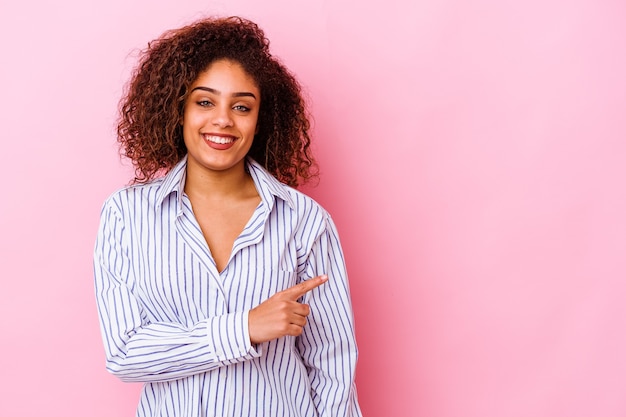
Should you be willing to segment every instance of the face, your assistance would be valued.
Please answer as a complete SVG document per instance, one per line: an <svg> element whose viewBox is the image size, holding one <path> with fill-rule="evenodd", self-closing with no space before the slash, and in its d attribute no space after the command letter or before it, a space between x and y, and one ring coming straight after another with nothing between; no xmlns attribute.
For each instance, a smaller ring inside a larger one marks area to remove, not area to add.
<svg viewBox="0 0 626 417"><path fill-rule="evenodd" d="M223 173L239 170L243 172L245 165L245 158L251 146L257 130L257 122L261 97L260 92L254 80L238 63L227 60L220 60L212 63L195 81L190 88L190 93L186 99L182 121L184 141L188 151L188 172Z"/></svg>

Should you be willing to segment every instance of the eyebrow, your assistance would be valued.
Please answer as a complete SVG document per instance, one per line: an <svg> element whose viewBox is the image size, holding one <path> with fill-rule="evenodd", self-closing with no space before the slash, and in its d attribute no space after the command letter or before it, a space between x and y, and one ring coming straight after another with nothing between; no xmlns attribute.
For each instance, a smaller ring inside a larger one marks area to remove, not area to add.
<svg viewBox="0 0 626 417"><path fill-rule="evenodd" d="M206 91L217 95L221 95L221 92L215 89L209 87L199 86L194 88L191 92L198 90ZM256 100L256 96L251 92L236 92L231 95L233 97L252 97Z"/></svg>

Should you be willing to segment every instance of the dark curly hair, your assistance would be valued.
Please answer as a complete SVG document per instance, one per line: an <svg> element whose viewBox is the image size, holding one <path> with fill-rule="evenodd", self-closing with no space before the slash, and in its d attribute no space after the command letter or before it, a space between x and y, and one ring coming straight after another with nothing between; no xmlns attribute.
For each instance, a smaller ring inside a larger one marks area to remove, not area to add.
<svg viewBox="0 0 626 417"><path fill-rule="evenodd" d="M179 162L187 153L180 123L189 87L212 62L223 58L239 63L258 85L261 95L261 105L259 111L259 129L248 154L284 184L295 186L317 175L317 167L310 150L309 117L299 84L295 78L269 51L269 41L257 24L239 17L203 19L182 28L165 32L161 37L149 43L147 49L142 51L139 62L133 73L125 94L120 103L120 114L117 131L122 154L132 160L135 170L135 183L146 182L167 171Z"/></svg>

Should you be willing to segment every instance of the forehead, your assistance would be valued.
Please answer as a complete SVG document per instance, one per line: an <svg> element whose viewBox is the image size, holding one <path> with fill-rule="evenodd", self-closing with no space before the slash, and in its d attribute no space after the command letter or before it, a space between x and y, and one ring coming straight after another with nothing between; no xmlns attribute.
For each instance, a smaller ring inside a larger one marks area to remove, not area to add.
<svg viewBox="0 0 626 417"><path fill-rule="evenodd" d="M221 92L230 92L253 91L258 92L259 90L257 83L253 76L246 71L238 62L230 60L222 59L213 62L206 67L198 76L192 84L192 88L200 86L210 87Z"/></svg>

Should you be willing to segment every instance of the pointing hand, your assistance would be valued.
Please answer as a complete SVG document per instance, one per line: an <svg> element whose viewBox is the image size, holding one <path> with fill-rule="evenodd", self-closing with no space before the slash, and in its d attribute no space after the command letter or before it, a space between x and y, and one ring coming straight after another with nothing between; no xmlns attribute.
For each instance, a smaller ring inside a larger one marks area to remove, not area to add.
<svg viewBox="0 0 626 417"><path fill-rule="evenodd" d="M325 275L321 275L303 282L287 289L277 293L253 309L249 313L249 329L250 341L254 344L265 342L288 335L293 336L298 336L302 333L303 328L307 321L306 318L310 312L309 305L298 303L297 300L308 292L326 282L329 278Z"/></svg>

